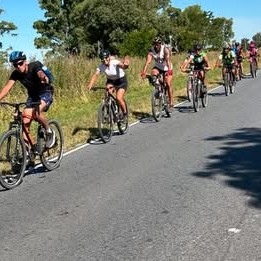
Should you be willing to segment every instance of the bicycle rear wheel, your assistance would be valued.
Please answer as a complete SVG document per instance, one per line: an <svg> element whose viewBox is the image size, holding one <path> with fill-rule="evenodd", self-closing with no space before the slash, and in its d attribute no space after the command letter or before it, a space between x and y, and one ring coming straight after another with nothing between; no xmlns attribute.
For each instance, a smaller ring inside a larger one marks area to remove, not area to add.
<svg viewBox="0 0 261 261"><path fill-rule="evenodd" d="M163 103L162 94L158 89L154 89L152 93L151 102L152 110L152 114L156 122L159 122L162 116Z"/></svg>
<svg viewBox="0 0 261 261"><path fill-rule="evenodd" d="M26 150L24 142L19 134L15 131L12 130L7 132L1 137L0 142L0 183L3 187L7 189L11 189L17 186L22 182L26 166Z"/></svg>
<svg viewBox="0 0 261 261"><path fill-rule="evenodd" d="M197 83L193 83L192 92L192 98L194 111L197 112L199 111L199 87Z"/></svg>
<svg viewBox="0 0 261 261"><path fill-rule="evenodd" d="M256 76L256 62L254 61L250 63L250 71L252 78L255 78Z"/></svg>
<svg viewBox="0 0 261 261"><path fill-rule="evenodd" d="M109 105L102 102L102 103L100 106L98 113L98 128L100 136L100 137L104 143L106 143L110 141L112 136L113 130L113 124L112 113L111 109Z"/></svg>
<svg viewBox="0 0 261 261"><path fill-rule="evenodd" d="M207 92L200 94L202 95L201 98L202 105L204 108L207 107L208 103L208 90L205 91ZM202 85L201 87L203 87Z"/></svg>
<svg viewBox="0 0 261 261"><path fill-rule="evenodd" d="M124 134L127 133L129 127L128 120L129 113L128 112L128 107L126 101L125 102L124 100L127 111L127 114L125 118L123 118L123 114L122 110L120 106L118 106L119 115L119 119L120 119L117 123L117 124L120 134Z"/></svg>
<svg viewBox="0 0 261 261"><path fill-rule="evenodd" d="M187 84L187 98L190 103L192 100L192 83L191 79L188 79Z"/></svg>
<svg viewBox="0 0 261 261"><path fill-rule="evenodd" d="M46 169L50 171L59 167L61 161L63 157L64 145L64 138L61 126L60 125L56 120L50 120L49 123L50 127L55 134L55 143L53 147L49 148L44 148L43 152L40 155L40 159L43 165Z"/></svg>

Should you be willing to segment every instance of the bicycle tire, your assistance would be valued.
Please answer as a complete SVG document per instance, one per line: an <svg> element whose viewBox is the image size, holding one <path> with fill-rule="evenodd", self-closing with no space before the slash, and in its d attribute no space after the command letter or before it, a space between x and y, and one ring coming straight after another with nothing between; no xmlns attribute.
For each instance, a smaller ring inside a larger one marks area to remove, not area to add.
<svg viewBox="0 0 261 261"><path fill-rule="evenodd" d="M153 118L154 118L156 122L158 122L160 121L162 116L163 102L162 94L158 89L154 89L152 93L151 100L152 112Z"/></svg>
<svg viewBox="0 0 261 261"><path fill-rule="evenodd" d="M224 78L224 87L225 95L228 96L229 94L229 90L228 92L229 86L229 75L226 71Z"/></svg>
<svg viewBox="0 0 261 261"><path fill-rule="evenodd" d="M206 90L206 93L202 94L201 100L202 106L203 107L205 107L203 108L207 107L208 103L208 90Z"/></svg>
<svg viewBox="0 0 261 261"><path fill-rule="evenodd" d="M166 114L166 117L171 117L171 114L169 110L169 106L168 99L167 90L163 91L167 93L164 93L163 96L163 102L164 110Z"/></svg>
<svg viewBox="0 0 261 261"><path fill-rule="evenodd" d="M187 98L190 103L192 100L192 83L191 79L188 79L187 84Z"/></svg>
<svg viewBox="0 0 261 261"><path fill-rule="evenodd" d="M55 135L55 143L53 147L49 148L45 148L41 154L40 155L40 159L42 164L45 168L46 170L50 171L55 169L58 168L63 157L64 145L64 137L62 129L58 121L54 120L49 120L49 124L51 129L54 131Z"/></svg>
<svg viewBox="0 0 261 261"><path fill-rule="evenodd" d="M252 78L255 78L256 76L256 63L255 62L251 62L250 65L250 71Z"/></svg>
<svg viewBox="0 0 261 261"><path fill-rule="evenodd" d="M112 113L111 109L109 105L103 102L102 102L99 108L98 115L98 129L101 140L105 143L109 142L111 139L113 132L113 124Z"/></svg>
<svg viewBox="0 0 261 261"><path fill-rule="evenodd" d="M27 159L26 152L26 148L23 140L20 134L19 134L14 130L10 130L3 134L0 140L0 184L6 189L11 189L17 186L22 182L24 175L26 167Z"/></svg>
<svg viewBox="0 0 261 261"><path fill-rule="evenodd" d="M127 132L129 128L128 117L129 115L128 110L128 106L126 101L124 100L127 111L127 115L125 120L124 121L120 120L117 122L118 129L120 133L120 134L124 134L127 133ZM119 116L120 119L123 117L123 113L121 108L122 107L118 106Z"/></svg>
<svg viewBox="0 0 261 261"><path fill-rule="evenodd" d="M192 98L194 111L197 112L199 111L199 90L198 85L195 81L192 86Z"/></svg>
<svg viewBox="0 0 261 261"><path fill-rule="evenodd" d="M235 83L234 78L232 72L230 72L229 75L229 93L232 94L234 93L234 89Z"/></svg>

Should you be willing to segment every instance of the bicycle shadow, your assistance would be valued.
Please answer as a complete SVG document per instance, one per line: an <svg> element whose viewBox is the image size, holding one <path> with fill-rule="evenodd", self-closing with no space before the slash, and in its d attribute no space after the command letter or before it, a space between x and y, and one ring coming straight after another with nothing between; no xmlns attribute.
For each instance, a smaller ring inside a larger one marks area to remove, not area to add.
<svg viewBox="0 0 261 261"><path fill-rule="evenodd" d="M203 171L193 173L192 175L199 178L209 178L214 179L220 176L226 177L224 184L231 187L244 191L246 195L250 198L248 205L257 208L261 208L261 162L259 156L261 152L261 128L241 128L226 136L214 136L204 140L207 142L222 142L222 144L218 150L218 153L208 156L208 161L205 166Z"/></svg>
<svg viewBox="0 0 261 261"><path fill-rule="evenodd" d="M192 105L185 106L184 104L181 106L179 106L175 107L176 110L181 113L191 113L195 112L195 111Z"/></svg>
<svg viewBox="0 0 261 261"><path fill-rule="evenodd" d="M142 123L154 123L156 122L152 115L146 112L142 112L132 111L132 115L138 120Z"/></svg>

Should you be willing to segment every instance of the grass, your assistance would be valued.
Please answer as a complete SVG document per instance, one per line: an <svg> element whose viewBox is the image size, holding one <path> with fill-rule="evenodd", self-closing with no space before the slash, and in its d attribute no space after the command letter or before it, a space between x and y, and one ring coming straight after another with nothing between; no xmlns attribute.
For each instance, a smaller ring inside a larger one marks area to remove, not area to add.
<svg viewBox="0 0 261 261"><path fill-rule="evenodd" d="M93 92L86 89L87 82L99 63L97 59L89 60L81 58L67 58L48 62L48 66L51 70L55 78L55 91L54 102L47 114L48 119L55 118L61 123L63 129L65 140L65 149L68 150L76 146L87 142L98 135L97 124L97 112L103 93L102 91ZM138 119L151 113L150 98L152 92L147 80L142 80L140 75L145 59L139 58L132 58L127 74L129 84L126 96L130 112L130 122L134 122ZM185 58L185 54L179 54L172 57L174 74L173 81L174 98L176 104L184 100L186 93L186 85L187 75L180 72L179 68L182 62ZM17 83L5 100L12 101L22 101L26 99L26 93L23 88L18 87L21 84ZM221 69L213 69L207 73L206 80L209 88L219 85L221 81ZM8 124L12 116L12 112L6 109L0 108L0 120L1 118L0 133L8 128ZM5 80L9 78L10 71L4 69L0 69L0 82L3 87ZM209 52L208 57L212 67L214 65L219 53L215 52ZM95 86L104 86L105 76L101 76ZM243 68L249 67L246 60ZM244 72L249 72L246 68Z"/></svg>

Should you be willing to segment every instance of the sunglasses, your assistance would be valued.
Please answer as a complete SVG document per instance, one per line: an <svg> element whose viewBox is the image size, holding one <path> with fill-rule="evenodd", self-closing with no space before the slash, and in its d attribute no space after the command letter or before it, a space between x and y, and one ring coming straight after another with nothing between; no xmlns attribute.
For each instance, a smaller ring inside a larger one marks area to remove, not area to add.
<svg viewBox="0 0 261 261"><path fill-rule="evenodd" d="M13 63L13 66L16 68L23 65L24 63L24 61L19 61L21 62Z"/></svg>

